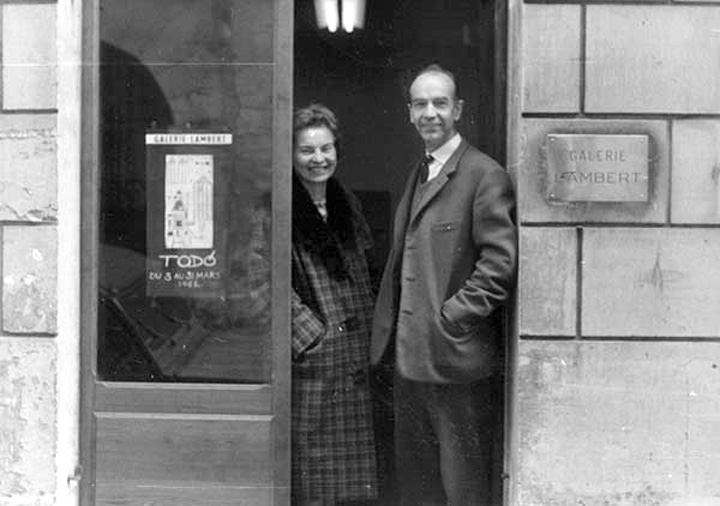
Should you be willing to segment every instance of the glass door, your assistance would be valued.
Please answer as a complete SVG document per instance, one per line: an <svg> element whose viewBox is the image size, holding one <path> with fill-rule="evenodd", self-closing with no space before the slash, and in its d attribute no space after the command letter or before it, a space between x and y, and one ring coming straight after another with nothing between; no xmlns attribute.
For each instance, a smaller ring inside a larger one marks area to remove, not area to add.
<svg viewBox="0 0 720 506"><path fill-rule="evenodd" d="M292 63L292 0L96 0L87 7L86 59L85 95L84 256L83 441L83 500L86 505L289 505L289 235Z"/></svg>

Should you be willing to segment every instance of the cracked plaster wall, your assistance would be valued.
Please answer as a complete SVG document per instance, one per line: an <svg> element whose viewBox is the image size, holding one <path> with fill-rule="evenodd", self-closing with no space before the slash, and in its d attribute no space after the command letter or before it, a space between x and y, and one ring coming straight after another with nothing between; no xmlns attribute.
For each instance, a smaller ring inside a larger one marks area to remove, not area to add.
<svg viewBox="0 0 720 506"><path fill-rule="evenodd" d="M0 29L2 41L0 132L0 233L2 284L0 336L0 504L10 506L48 506L56 504L57 400L57 353L55 337L57 333L57 219L58 215L57 178L57 88L56 3L4 2L1 6Z"/></svg>

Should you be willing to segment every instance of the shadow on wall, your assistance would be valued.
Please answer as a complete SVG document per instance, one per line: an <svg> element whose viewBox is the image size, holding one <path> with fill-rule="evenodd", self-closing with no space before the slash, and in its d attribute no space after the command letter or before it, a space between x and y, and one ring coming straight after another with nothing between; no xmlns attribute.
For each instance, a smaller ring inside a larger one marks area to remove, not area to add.
<svg viewBox="0 0 720 506"><path fill-rule="evenodd" d="M100 60L102 169L101 188L101 242L131 249L145 254L146 232L145 154L144 133L149 128L163 128L173 124L172 112L163 92L150 71L134 56L110 44L102 42Z"/></svg>

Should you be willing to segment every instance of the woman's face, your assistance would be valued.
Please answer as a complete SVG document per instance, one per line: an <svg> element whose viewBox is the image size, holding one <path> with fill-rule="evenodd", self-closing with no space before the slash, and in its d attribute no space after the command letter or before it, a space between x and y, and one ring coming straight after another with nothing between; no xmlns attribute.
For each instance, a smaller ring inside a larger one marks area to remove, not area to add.
<svg viewBox="0 0 720 506"><path fill-rule="evenodd" d="M305 185L324 185L334 173L337 165L337 155L335 147L335 138L331 131L325 126L315 126L300 130L297 134L294 149L294 170Z"/></svg>

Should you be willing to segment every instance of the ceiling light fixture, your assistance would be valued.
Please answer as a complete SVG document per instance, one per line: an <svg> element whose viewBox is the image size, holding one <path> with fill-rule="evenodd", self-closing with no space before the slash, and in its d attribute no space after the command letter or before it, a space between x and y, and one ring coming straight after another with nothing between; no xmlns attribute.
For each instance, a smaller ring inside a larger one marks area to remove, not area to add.
<svg viewBox="0 0 720 506"><path fill-rule="evenodd" d="M320 29L327 28L332 34L340 28L349 33L364 27L366 0L314 0L315 9L317 24Z"/></svg>

